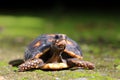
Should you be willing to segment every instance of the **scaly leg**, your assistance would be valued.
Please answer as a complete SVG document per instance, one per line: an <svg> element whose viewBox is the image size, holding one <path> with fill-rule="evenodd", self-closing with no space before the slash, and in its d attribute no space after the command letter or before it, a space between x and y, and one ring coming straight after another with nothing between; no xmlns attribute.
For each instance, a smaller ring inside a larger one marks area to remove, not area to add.
<svg viewBox="0 0 120 80"><path fill-rule="evenodd" d="M44 65L44 63L42 59L36 58L38 59L30 59L24 62L23 64L19 65L18 69L19 67L18 71L20 72L23 72L28 70L35 69L39 68Z"/></svg>
<svg viewBox="0 0 120 80"><path fill-rule="evenodd" d="M71 67L80 67L86 69L90 69L90 70L95 68L94 64L90 62L86 61L83 61L76 58L72 58L67 60L67 64Z"/></svg>

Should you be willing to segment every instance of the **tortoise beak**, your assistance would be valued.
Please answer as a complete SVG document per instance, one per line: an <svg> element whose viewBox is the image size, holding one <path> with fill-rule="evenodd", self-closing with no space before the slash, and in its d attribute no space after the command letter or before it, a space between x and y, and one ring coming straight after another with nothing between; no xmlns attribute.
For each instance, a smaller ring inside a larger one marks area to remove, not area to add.
<svg viewBox="0 0 120 80"><path fill-rule="evenodd" d="M61 40L57 39L59 40L55 40L52 45L52 48L57 50L60 51L64 51L64 50L66 46L66 41L62 39Z"/></svg>
<svg viewBox="0 0 120 80"><path fill-rule="evenodd" d="M65 44L62 44L58 45L58 46L60 50L64 50L66 46Z"/></svg>

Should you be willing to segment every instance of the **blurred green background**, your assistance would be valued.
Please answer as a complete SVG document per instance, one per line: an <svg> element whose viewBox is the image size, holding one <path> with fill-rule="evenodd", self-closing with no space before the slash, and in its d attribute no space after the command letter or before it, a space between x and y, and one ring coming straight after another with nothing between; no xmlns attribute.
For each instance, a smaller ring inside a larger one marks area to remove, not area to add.
<svg viewBox="0 0 120 80"><path fill-rule="evenodd" d="M41 12L35 11L37 12L20 12L22 13L17 12L13 14L0 14L0 41L2 41L5 43L15 39L16 42L21 42L20 44L25 42L26 40L35 38L40 35L42 34L53 33L62 33L66 34L73 39L79 42L81 41L85 42L84 41L99 43L97 42L105 42L104 44L108 43L110 44L114 44L112 43L118 44L119 41L120 43L120 19L119 21L120 16L119 15L109 14L111 15L100 13L85 13L81 12L77 13L70 13L72 12L65 13L61 11L62 12Z"/></svg>
<svg viewBox="0 0 120 80"><path fill-rule="evenodd" d="M86 5L86 1L84 4L76 2L77 6L71 6L71 5L74 1L69 4L70 5L65 4L63 5L59 0L58 2L52 1L51 3L49 0L47 4L46 2L41 6L36 5L34 6L33 7L32 2L26 7L26 4L17 3L13 5L8 3L8 4L5 3L1 5L0 6L0 62L0 80L3 78L4 79L19 80L38 80L40 79L45 80L49 78L51 80L105 80L119 80L120 78L120 72L119 74L120 68L120 15L118 9L118 8L111 7L111 5L110 5L106 7L101 6L101 2L100 4L93 3L95 4L88 5L89 1ZM82 71L75 71L73 72L68 70L68 71L49 72L39 71L37 70L33 72L29 72L19 73L13 71L18 69L17 68L9 66L8 63L11 60L16 59L23 58L25 48L26 48L29 43L37 37L42 34L48 34L51 33L62 33L67 35L78 43L80 46L84 56L84 60L87 60L94 63L96 66L95 70L91 71L86 71L88 70ZM4 6L4 5L5 4L9 6ZM39 5L43 4L39 3ZM68 76L71 75L72 77Z"/></svg>

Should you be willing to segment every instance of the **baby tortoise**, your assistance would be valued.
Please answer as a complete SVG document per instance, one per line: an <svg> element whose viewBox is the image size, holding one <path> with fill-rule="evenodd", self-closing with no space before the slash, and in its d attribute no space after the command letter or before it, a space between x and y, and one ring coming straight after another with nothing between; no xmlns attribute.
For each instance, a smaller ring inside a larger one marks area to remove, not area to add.
<svg viewBox="0 0 120 80"><path fill-rule="evenodd" d="M67 36L64 34L44 34L42 35L41 35L31 42L25 51L24 60L24 62L18 66L20 72L27 71L33 69L50 70L56 70L67 69L75 67L78 67L86 69L94 69L95 67L93 63L87 61L83 61L82 53L79 46L75 41L71 39Z"/></svg>

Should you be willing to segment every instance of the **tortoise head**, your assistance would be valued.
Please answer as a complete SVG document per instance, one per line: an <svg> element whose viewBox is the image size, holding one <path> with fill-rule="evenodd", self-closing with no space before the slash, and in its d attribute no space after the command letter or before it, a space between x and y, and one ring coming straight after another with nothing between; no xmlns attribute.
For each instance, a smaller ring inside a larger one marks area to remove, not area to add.
<svg viewBox="0 0 120 80"><path fill-rule="evenodd" d="M51 49L54 51L60 51L61 52L62 50L63 52L66 46L66 35L62 34L56 34L53 41L52 42Z"/></svg>

